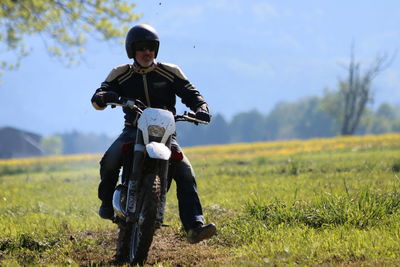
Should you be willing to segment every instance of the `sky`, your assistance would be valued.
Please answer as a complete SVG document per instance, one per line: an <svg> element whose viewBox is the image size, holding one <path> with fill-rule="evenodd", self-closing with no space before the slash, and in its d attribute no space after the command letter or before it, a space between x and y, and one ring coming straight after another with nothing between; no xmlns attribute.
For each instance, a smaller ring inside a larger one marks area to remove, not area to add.
<svg viewBox="0 0 400 267"><path fill-rule="evenodd" d="M222 114L228 121L237 113L253 110L266 114L279 102L294 102L302 98L313 96L321 96L326 88L336 89L338 80L345 77L352 44L354 44L355 58L365 70L379 54L397 55L389 67L382 72L373 82L374 98L372 109L384 102L400 107L400 0L377 1L373 0L329 0L325 1L309 0L300 1L258 0L247 1L241 0L184 0L166 1L138 0L135 12L143 14L140 21L131 24L148 23L157 29L161 43L157 61L177 64L206 99L213 114ZM46 136L75 130L86 133L104 133L111 136L119 134L123 126L123 113L118 108L95 111L89 100L113 67L131 62L127 57L123 44L91 39L84 47L83 60L79 66L66 67L60 60L49 56L40 38L31 37L28 42L33 52L23 60L19 70L5 72L0 83L0 126L11 126ZM177 104L178 113L187 110L182 104Z"/></svg>

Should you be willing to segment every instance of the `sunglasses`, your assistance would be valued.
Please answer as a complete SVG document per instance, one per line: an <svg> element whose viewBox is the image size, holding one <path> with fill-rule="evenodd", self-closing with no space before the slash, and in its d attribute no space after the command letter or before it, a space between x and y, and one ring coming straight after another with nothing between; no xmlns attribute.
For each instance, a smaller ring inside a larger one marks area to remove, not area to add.
<svg viewBox="0 0 400 267"><path fill-rule="evenodd" d="M138 51L144 51L148 50L151 51L155 51L157 45L153 43L139 43L135 45L135 50Z"/></svg>

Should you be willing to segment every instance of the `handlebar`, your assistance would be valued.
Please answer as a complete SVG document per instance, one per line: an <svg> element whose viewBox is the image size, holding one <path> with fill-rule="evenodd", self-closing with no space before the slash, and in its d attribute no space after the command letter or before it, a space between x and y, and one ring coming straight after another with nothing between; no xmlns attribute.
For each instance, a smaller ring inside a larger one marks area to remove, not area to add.
<svg viewBox="0 0 400 267"><path fill-rule="evenodd" d="M143 110L147 108L143 103L139 101L140 107L136 104L136 101L132 100L121 100L117 102L107 103L105 104L113 107L120 106L125 108L129 108L139 113L140 114L142 114ZM193 123L197 125L200 124L208 124L208 122L200 120L196 118L194 113L192 112L185 112L182 114L174 115L175 121L185 121Z"/></svg>
<svg viewBox="0 0 400 267"><path fill-rule="evenodd" d="M184 114L180 115L174 115L175 119L175 121L187 121L193 123L197 125L199 124L203 124L207 125L208 123L208 122L200 120L196 118L195 119L195 114L191 112L184 112Z"/></svg>
<svg viewBox="0 0 400 267"><path fill-rule="evenodd" d="M140 108L136 105L135 101L131 100L122 100L124 101L114 102L106 103L106 105L114 107L119 106L126 108L129 108L141 114L143 111L144 110Z"/></svg>

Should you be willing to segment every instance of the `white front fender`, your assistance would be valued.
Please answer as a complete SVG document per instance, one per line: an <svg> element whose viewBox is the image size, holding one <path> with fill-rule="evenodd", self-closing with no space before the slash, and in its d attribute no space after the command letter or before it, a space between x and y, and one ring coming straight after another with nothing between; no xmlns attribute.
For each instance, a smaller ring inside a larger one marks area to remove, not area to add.
<svg viewBox="0 0 400 267"><path fill-rule="evenodd" d="M150 143L146 145L146 150L150 158L166 160L169 160L171 155L171 151L165 144L156 142L150 142Z"/></svg>

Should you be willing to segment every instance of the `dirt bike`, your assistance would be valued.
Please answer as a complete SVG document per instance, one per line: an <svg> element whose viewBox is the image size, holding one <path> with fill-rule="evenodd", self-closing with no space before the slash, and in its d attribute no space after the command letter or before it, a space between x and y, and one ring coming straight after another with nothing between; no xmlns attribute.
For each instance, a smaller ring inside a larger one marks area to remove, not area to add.
<svg viewBox="0 0 400 267"><path fill-rule="evenodd" d="M108 103L108 105L132 109L138 114L136 139L132 145L127 144L123 156L123 163L120 181L113 194L114 222L119 225L118 255L119 261L127 261L131 264L145 264L156 228L160 227L162 221L168 184L168 173L169 161L173 152L171 152L171 139L175 131L175 121L186 121L198 124L208 124L195 118L194 113L185 113L181 115L173 115L169 110L154 108L149 108L137 100L122 100L117 103Z"/></svg>

